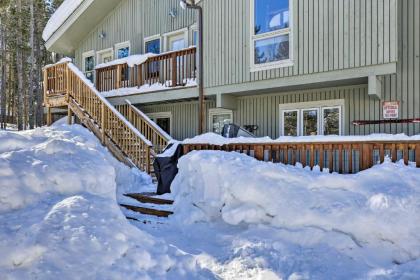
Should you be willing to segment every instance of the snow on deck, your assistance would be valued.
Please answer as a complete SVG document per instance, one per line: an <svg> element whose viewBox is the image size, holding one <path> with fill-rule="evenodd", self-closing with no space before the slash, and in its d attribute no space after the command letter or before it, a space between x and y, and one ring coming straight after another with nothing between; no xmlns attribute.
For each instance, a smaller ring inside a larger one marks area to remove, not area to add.
<svg viewBox="0 0 420 280"><path fill-rule="evenodd" d="M239 143L250 144L280 143L309 143L320 142L318 143L327 142L358 142L373 141L371 142L380 141L420 141L420 135L410 136L403 134L374 134L363 136L305 136L295 137L283 136L276 139L271 139L270 137L250 138L246 137L230 138L226 138L218 134L212 133L207 133L182 141L183 144L206 144L222 146L223 145Z"/></svg>

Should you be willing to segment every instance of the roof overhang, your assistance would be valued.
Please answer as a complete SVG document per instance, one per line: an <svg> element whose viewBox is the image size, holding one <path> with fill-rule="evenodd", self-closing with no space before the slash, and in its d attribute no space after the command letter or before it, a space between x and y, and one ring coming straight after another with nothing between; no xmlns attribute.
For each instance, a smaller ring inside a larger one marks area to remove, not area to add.
<svg viewBox="0 0 420 280"><path fill-rule="evenodd" d="M45 43L47 50L66 55L73 55L76 48L82 39L86 37L91 32L93 28L99 24L101 20L111 12L122 0L84 0L80 5L52 35Z"/></svg>

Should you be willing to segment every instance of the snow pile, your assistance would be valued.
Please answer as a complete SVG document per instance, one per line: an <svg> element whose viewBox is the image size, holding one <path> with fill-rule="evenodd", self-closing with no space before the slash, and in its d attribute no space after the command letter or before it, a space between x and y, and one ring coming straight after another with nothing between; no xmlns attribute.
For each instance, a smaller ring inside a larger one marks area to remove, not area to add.
<svg viewBox="0 0 420 280"><path fill-rule="evenodd" d="M223 146L224 145L238 143L256 143L254 144L263 143L302 143L325 142L343 142L352 141L356 142L373 141L420 141L420 135L408 136L404 134L374 134L363 136L337 136L333 135L327 136L320 135L314 136L298 136L300 137L283 136L276 139L272 139L269 137L252 138L248 137L226 138L218 134L212 133L206 133L190 139L185 139L182 144L207 144Z"/></svg>
<svg viewBox="0 0 420 280"><path fill-rule="evenodd" d="M104 68L112 66L124 64L128 64L129 67L132 67L145 63L149 58L157 56L157 54L151 53L145 53L147 54L133 55L124 58L118 59L108 62L100 64L99 64L94 68L97 69Z"/></svg>
<svg viewBox="0 0 420 280"><path fill-rule="evenodd" d="M420 169L405 166L401 163L395 164L388 161L369 170L353 175L344 175L315 172L298 167L262 162L242 154L210 151L191 152L179 160L179 173L171 186L175 200L175 218L180 221L191 223L199 221L214 221L221 220L232 225L269 225L289 232L282 237L304 246L314 246L323 243L353 258L362 259L367 263L380 265L396 263L405 263L420 258L420 173Z"/></svg>
<svg viewBox="0 0 420 280"><path fill-rule="evenodd" d="M201 270L195 271L196 267L189 257L148 234L130 225L122 213L115 199L117 185L124 185L123 190L132 190L141 185L150 183L150 178L117 162L90 132L80 126L70 126L62 125L49 128L41 128L23 133L11 132L0 132L0 225L0 275L5 279L154 279L166 277L176 279L187 277L195 278Z"/></svg>
<svg viewBox="0 0 420 280"><path fill-rule="evenodd" d="M43 31L42 37L44 41L47 41L61 26L74 11L80 6L83 1L84 0L65 0L58 8L48 21Z"/></svg>

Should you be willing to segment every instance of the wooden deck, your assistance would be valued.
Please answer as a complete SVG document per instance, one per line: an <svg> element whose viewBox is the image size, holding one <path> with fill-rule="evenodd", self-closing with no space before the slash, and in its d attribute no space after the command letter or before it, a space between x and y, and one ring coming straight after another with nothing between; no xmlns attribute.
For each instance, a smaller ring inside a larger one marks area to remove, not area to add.
<svg viewBox="0 0 420 280"><path fill-rule="evenodd" d="M109 91L121 88L141 87L146 84L152 84L159 83L170 87L185 86L188 80L196 78L196 48L192 47L181 50L164 53L147 59L144 63L130 68L127 63L96 69L96 86L99 91Z"/></svg>
<svg viewBox="0 0 420 280"><path fill-rule="evenodd" d="M403 160L406 165L410 162L414 162L419 169L420 167L420 141L375 141L377 142L367 141L363 142L357 141L353 142L336 142L304 143L290 143L242 144L239 143L220 146L204 144L188 144L183 146L184 155L194 150L209 150L234 151L245 154L261 161L289 164L294 165L299 162L305 167L309 166L312 170L315 166L319 166L321 171L328 167L329 172L337 172L341 174L352 174L370 168L376 164L384 162L385 156L389 156L393 162Z"/></svg>

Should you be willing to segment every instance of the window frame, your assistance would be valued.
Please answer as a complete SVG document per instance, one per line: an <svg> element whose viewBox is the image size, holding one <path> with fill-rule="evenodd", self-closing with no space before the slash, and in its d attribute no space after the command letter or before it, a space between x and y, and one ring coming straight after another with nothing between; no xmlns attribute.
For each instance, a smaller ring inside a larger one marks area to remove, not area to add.
<svg viewBox="0 0 420 280"><path fill-rule="evenodd" d="M187 48L189 43L188 39L188 28L183 28L181 29L176 30L163 34L164 40L164 50L162 51L166 52L170 51L169 44L170 40L170 37L182 36L183 34L185 44L183 48Z"/></svg>
<svg viewBox="0 0 420 280"><path fill-rule="evenodd" d="M328 100L307 102L293 103L279 104L279 131L280 137L288 136L284 134L284 112L298 111L298 137L303 135L303 111L314 110L314 109L318 110L318 130L317 135L324 136L324 117L323 113L325 109L331 109L338 108L340 116L339 125L339 136L344 135L345 127L345 99L336 99L334 100Z"/></svg>
<svg viewBox="0 0 420 280"><path fill-rule="evenodd" d="M303 135L304 133L304 123L303 125L304 117L304 112L307 111L316 111L317 113L317 130L316 135L321 135L320 132L320 123L321 121L320 116L320 112L322 109L322 107L314 107L310 108L304 108L300 109L301 119L301 125L300 123L301 128L300 132L300 136L313 136L311 135Z"/></svg>
<svg viewBox="0 0 420 280"><path fill-rule="evenodd" d="M99 64L105 63L104 62L100 62L100 58L101 58L103 54L110 53L111 53L112 58L111 61L114 60L114 49L112 48L106 48L108 49L104 49L96 52L96 62L97 66Z"/></svg>
<svg viewBox="0 0 420 280"><path fill-rule="evenodd" d="M130 41L124 41L126 42L121 42L114 45L114 58L117 59L118 59L118 52L120 49L127 48L128 46L129 50L128 55L129 57L131 54L131 45Z"/></svg>
<svg viewBox="0 0 420 280"><path fill-rule="evenodd" d="M284 120L285 122L284 113L294 112L297 112L297 126L296 130L297 132L297 136L299 136L300 132L300 110L298 109L284 109L286 110L281 110L281 124L280 122L281 128L280 126L281 131L281 135L286 136L285 133Z"/></svg>
<svg viewBox="0 0 420 280"><path fill-rule="evenodd" d="M143 53L146 54L146 45L147 43L155 40L159 40L160 53L162 53L162 39L160 34L156 34L156 35L145 37L143 41Z"/></svg>
<svg viewBox="0 0 420 280"><path fill-rule="evenodd" d="M342 127L343 125L342 121L343 117L342 110L342 106L325 106L320 108L321 110L321 117L322 115L321 124L321 129L322 127L321 135L324 135L324 127L325 129L324 120L324 110L333 109L337 109L338 107L339 113L339 114L341 121L339 121L339 135L342 135L342 131L343 131Z"/></svg>
<svg viewBox="0 0 420 280"><path fill-rule="evenodd" d="M157 124L157 119L160 118L168 118L170 123L170 131L169 135L173 135L173 119L172 112L157 112L155 113L150 113L146 114L149 118L150 119Z"/></svg>
<svg viewBox="0 0 420 280"><path fill-rule="evenodd" d="M219 115L230 115L230 117L232 121L233 124L234 122L233 110L222 108L211 108L213 109L209 109L208 118L208 132L213 132L214 134L213 127L213 117Z"/></svg>
<svg viewBox="0 0 420 280"><path fill-rule="evenodd" d="M82 53L82 65L83 73L87 79L86 73L93 73L93 81L91 82L95 83L95 79L96 75L95 66L97 65L96 54L95 50L91 50ZM92 70L90 71L86 71L86 58L88 58L89 57L93 57L94 61L94 66Z"/></svg>
<svg viewBox="0 0 420 280"><path fill-rule="evenodd" d="M259 0L250 0L250 64L250 72L255 72L264 70L268 70L278 68L282 68L292 66L294 65L293 56L293 0L289 0L289 26L290 27L265 33L256 35L254 34L255 18L255 1ZM265 63L263 64L255 64L255 42L260 40L273 38L281 36L284 35L289 35L289 58L284 60Z"/></svg>

